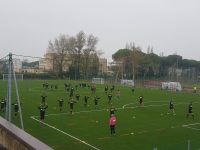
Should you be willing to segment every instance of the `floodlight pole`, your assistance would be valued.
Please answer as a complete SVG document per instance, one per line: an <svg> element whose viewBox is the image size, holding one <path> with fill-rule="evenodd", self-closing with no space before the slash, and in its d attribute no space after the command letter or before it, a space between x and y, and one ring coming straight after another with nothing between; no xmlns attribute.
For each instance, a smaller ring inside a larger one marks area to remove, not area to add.
<svg viewBox="0 0 200 150"><path fill-rule="evenodd" d="M14 69L13 63L12 62L12 67L14 80L16 93L18 106L19 108L19 115L20 113L19 117L20 115L21 128L24 130L23 120L22 115L21 109L21 105L19 97L18 87L16 79L16 75Z"/></svg>
<svg viewBox="0 0 200 150"><path fill-rule="evenodd" d="M11 78L12 68L12 55L10 52L9 54L8 69L8 87L7 96L6 107L6 111L5 118L9 121L11 122L11 95L12 95L11 91L12 87L12 81L11 80L12 76Z"/></svg>
<svg viewBox="0 0 200 150"><path fill-rule="evenodd" d="M12 101L11 97L12 93L12 74L13 76L15 87L17 99L17 103L19 108L19 112L21 125L21 127L24 131L24 128L22 114L21 109L21 105L19 97L18 87L16 79L16 77L14 69L13 61L12 57L12 53L9 53L9 61L8 65L9 63L8 69L9 67L8 82L8 92L6 104L6 117L5 117L10 123L12 118L11 116L12 114L12 110L11 112L12 108L11 109Z"/></svg>

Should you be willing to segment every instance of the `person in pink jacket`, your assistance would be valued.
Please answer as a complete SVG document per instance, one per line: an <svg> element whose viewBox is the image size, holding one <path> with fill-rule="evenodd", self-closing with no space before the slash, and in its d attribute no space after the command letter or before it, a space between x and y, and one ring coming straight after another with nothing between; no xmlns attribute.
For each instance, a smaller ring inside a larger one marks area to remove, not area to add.
<svg viewBox="0 0 200 150"><path fill-rule="evenodd" d="M109 121L110 131L111 129L111 135L114 134L115 134L115 130L116 120L116 116L115 118L114 114L112 114Z"/></svg>

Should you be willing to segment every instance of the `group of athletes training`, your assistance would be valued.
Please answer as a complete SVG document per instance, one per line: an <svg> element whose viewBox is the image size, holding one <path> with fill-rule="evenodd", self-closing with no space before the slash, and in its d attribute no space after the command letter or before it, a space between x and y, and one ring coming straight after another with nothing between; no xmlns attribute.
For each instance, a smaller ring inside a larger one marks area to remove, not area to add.
<svg viewBox="0 0 200 150"><path fill-rule="evenodd" d="M72 86L74 85L64 83L64 88L69 97L67 102L66 102L68 107L69 107L70 114L73 114L74 105L79 102L81 97L83 97L82 98L84 102L83 104L85 108L87 108L89 99L93 99L94 104L94 108L97 109L98 108L99 100L102 98L96 95L96 86L95 84L91 84L81 83L78 85ZM116 89L114 85L110 87L107 86L109 85L105 85L104 91L106 95L107 96L109 109L108 109L110 114L109 123L111 131L111 135L115 133L116 118L115 113L116 109L112 102L114 97L118 100L120 100L121 94L120 90L114 90ZM40 112L40 117L41 121L44 121L45 117L45 112L48 107L47 102L47 97L44 93L44 95L41 95L41 100L40 104L38 108ZM45 83L41 86L43 86L44 90L53 90L53 89L57 90L59 86L51 84ZM175 107L173 101L174 100L170 100L169 105L169 109L166 114L171 114L176 115L175 111ZM190 115L194 120L193 106L192 102L190 102L188 106L188 111L186 117L188 118ZM61 98L57 100L59 109L59 111L62 111L64 106L64 100L65 99ZM13 103L12 104L14 110L14 114L16 117L19 111L19 106L17 102ZM81 88L89 90L91 94L80 95L78 91L79 88ZM2 99L0 108L2 112L4 112L6 107L6 99ZM144 104L144 98L141 94L138 99L138 103L141 108ZM132 87L131 90L134 95L135 89L136 88ZM193 92L196 93L197 89L195 86Z"/></svg>
<svg viewBox="0 0 200 150"><path fill-rule="evenodd" d="M74 105L80 101L80 96L84 102L84 104L83 102L85 108L88 107L88 103L89 99L93 99L94 103L94 108L97 109L101 97L97 96L96 91L96 86L95 84L91 84L81 83L78 85L72 86L74 85L64 83L64 88L69 97L67 103L66 101L68 108L69 106L69 114L73 114ZM104 91L107 96L109 109L108 109L110 114L108 115L110 116L109 120L109 124L111 132L111 134L115 134L115 130L116 120L115 111L117 111L117 110L114 105L113 106L112 100L114 96L119 100L120 100L121 94L120 90L115 90L115 86L113 85L110 87L107 86L109 85L105 85ZM44 121L45 117L45 111L48 107L47 102L47 96L42 94L41 99L40 105L38 108L40 111L40 117L41 121ZM175 111L175 107L173 101L174 100L170 100L169 105L169 110L165 113L167 114L171 114L176 115ZM186 117L192 116L194 120L193 105L191 101L188 106L188 111ZM49 85L48 83L43 83L43 88L52 90L53 88L58 89L58 86L53 84ZM91 92L91 94L80 95L78 91L79 88L85 88ZM56 101L58 102L59 111L62 111L64 106L64 100L65 99L61 98L60 99ZM144 98L141 94L138 99L138 105L142 107L144 104ZM131 90L134 95L135 89L136 88L132 87Z"/></svg>

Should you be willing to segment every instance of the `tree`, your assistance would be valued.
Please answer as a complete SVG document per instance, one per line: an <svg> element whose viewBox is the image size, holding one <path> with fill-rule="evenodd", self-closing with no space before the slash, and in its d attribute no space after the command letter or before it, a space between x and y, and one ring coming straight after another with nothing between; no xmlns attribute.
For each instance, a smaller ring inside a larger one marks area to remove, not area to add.
<svg viewBox="0 0 200 150"><path fill-rule="evenodd" d="M80 31L76 36L76 46L75 50L77 61L77 75L79 79L80 77L80 70L81 56L82 52L86 42L86 36L84 32L82 31Z"/></svg>
<svg viewBox="0 0 200 150"><path fill-rule="evenodd" d="M85 47L87 48L83 49L83 67L84 77L87 77L89 72L88 68L90 63L91 63L90 60L90 55L93 54L97 54L96 47L97 42L98 44L98 38L94 36L91 34L87 37L86 41L86 45Z"/></svg>
<svg viewBox="0 0 200 150"><path fill-rule="evenodd" d="M58 72L59 76L60 74L61 76L64 71L70 70L70 76L76 79L81 77L82 74L85 78L86 77L91 73L91 70L89 70L91 65L97 65L97 63L91 63L91 60L98 59L98 55L101 54L96 50L96 46L98 42L98 38L91 34L87 36L83 31L80 31L80 32L75 35L77 36L71 36L61 35L53 41L49 41L48 50L50 51L52 59L53 67L54 72ZM94 56L95 53L95 58Z"/></svg>
<svg viewBox="0 0 200 150"><path fill-rule="evenodd" d="M54 38L56 39L52 42L53 41L49 41L48 50L52 56L51 57L53 65L53 70L54 72L58 72L58 75L61 76L63 72L63 71L65 68L66 62L67 64L68 59L67 55L70 53L70 49L68 49L69 43L69 37L65 35L61 35L57 38Z"/></svg>

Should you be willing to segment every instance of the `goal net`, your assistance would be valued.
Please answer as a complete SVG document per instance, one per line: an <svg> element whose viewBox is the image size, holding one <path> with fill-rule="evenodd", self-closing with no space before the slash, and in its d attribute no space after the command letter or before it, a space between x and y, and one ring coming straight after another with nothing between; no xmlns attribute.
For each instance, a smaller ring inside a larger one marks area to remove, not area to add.
<svg viewBox="0 0 200 150"><path fill-rule="evenodd" d="M16 78L16 80L23 80L23 74L15 74ZM8 80L8 74L3 74L3 80ZM12 80L14 80L13 74L10 76L12 76Z"/></svg>
<svg viewBox="0 0 200 150"><path fill-rule="evenodd" d="M161 85L162 83L162 87L161 88L165 90L179 91L182 91L182 87L180 83L181 82L162 82Z"/></svg>
<svg viewBox="0 0 200 150"><path fill-rule="evenodd" d="M105 83L104 78L93 78L92 81L92 83L99 84L104 84Z"/></svg>
<svg viewBox="0 0 200 150"><path fill-rule="evenodd" d="M121 85L134 87L134 85L135 85L133 80L131 80L121 79Z"/></svg>

